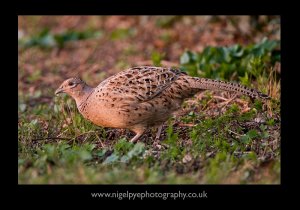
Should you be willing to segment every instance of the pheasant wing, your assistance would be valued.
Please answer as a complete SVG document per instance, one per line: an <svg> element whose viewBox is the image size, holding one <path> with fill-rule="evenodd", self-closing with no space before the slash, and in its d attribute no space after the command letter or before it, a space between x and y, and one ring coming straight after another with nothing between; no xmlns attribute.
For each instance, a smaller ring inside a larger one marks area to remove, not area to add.
<svg viewBox="0 0 300 210"><path fill-rule="evenodd" d="M109 78L101 83L97 88L106 89L106 91L110 91L114 92L118 94L122 94L122 97L126 98L126 96L132 100L142 102L148 101L159 95L175 81L176 81L181 74L184 74L180 70L172 68L156 67L150 67L145 66L141 67L136 67L128 69L117 74Z"/></svg>

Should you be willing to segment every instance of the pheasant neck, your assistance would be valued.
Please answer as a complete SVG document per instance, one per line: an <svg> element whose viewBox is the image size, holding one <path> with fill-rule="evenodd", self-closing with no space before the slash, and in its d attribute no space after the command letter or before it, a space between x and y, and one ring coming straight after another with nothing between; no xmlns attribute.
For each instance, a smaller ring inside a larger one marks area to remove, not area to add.
<svg viewBox="0 0 300 210"><path fill-rule="evenodd" d="M88 98L93 92L94 90L95 89L87 85L84 85L81 91L79 92L78 93L75 98L76 103L79 108Z"/></svg>

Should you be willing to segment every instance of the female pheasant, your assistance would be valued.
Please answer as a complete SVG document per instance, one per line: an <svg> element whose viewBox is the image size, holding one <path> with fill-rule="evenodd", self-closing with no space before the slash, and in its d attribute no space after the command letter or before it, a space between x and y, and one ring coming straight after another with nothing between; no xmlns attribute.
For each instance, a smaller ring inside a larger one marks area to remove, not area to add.
<svg viewBox="0 0 300 210"><path fill-rule="evenodd" d="M160 136L162 125L173 113L178 110L185 99L191 97L198 92L205 89L214 90L231 91L249 96L253 98L269 99L270 97L256 90L248 88L239 84L232 83L204 78L192 77L177 69L160 67L141 66L128 69L108 78L102 82L95 88L88 86L85 82L78 78L71 78L64 81L54 94L66 93L75 99L79 111L84 117L98 126L129 129L137 134L129 141L136 142L146 130L154 126L158 128L156 139Z"/></svg>

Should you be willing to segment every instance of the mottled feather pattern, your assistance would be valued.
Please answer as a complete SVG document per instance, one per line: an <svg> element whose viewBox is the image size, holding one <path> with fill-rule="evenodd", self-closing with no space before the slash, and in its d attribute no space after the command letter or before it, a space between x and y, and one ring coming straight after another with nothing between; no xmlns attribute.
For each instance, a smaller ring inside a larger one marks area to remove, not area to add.
<svg viewBox="0 0 300 210"><path fill-rule="evenodd" d="M215 80L204 78L193 78L194 81L191 86L194 87L202 89L216 90L231 91L236 92L241 94L246 95L252 98L270 99L270 97L269 96L251 88L249 88L240 84L236 83L227 82L225 81Z"/></svg>
<svg viewBox="0 0 300 210"><path fill-rule="evenodd" d="M216 90L231 91L246 95L254 98L269 99L270 97L256 90L243 86L239 84L203 78L192 77L183 72L178 69L172 68L141 66L128 69L108 78L100 83L96 88L90 87L77 78L71 78L65 81L57 91L61 93L63 89L76 100L77 106L82 115L97 125L105 127L123 128L127 128L135 132L136 136L131 141L135 141L148 129L153 126L161 126L174 112L178 110L185 99L191 97L201 90ZM74 82L73 86L68 86Z"/></svg>
<svg viewBox="0 0 300 210"><path fill-rule="evenodd" d="M100 84L96 89L100 88L103 91L111 91L116 93L134 96L138 101L146 101L150 100L160 94L164 90L172 84L182 73L180 70L169 68L163 68L143 66L144 67L135 67L121 72L109 78L104 84Z"/></svg>

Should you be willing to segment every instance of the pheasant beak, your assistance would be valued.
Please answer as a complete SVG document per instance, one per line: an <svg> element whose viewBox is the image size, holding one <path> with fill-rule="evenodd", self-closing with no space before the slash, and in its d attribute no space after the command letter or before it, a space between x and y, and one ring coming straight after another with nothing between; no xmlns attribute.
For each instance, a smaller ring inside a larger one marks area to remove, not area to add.
<svg viewBox="0 0 300 210"><path fill-rule="evenodd" d="M56 96L57 95L64 92L63 88L59 87L61 88L58 88L55 92Z"/></svg>

